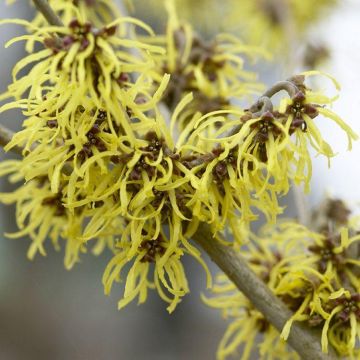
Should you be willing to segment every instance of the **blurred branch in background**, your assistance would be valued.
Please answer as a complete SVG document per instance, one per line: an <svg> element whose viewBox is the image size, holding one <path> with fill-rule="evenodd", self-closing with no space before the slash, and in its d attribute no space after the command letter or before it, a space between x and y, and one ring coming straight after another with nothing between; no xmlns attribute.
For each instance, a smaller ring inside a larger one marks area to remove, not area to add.
<svg viewBox="0 0 360 360"><path fill-rule="evenodd" d="M51 8L47 0L33 0L33 2L38 11L41 12L44 17L48 22L50 25L57 26L63 26L63 24L61 20Z"/></svg>

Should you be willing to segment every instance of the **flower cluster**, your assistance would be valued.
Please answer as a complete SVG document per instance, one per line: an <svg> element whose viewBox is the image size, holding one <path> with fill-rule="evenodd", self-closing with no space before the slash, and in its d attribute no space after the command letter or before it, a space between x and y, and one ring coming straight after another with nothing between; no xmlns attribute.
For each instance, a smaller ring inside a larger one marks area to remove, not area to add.
<svg viewBox="0 0 360 360"><path fill-rule="evenodd" d="M204 203L209 210L209 215L219 219L224 217L229 219L240 211L243 222L247 223L255 217L251 208L258 208L270 219L275 219L276 215L282 211L277 202L278 196L288 193L291 179L297 184L303 183L308 191L311 174L311 159L308 147L313 147L317 153L326 156L329 160L334 154L329 144L324 141L316 124L317 117L321 115L332 119L348 135L350 149L352 140L358 137L334 112L322 106L328 104L333 100L307 88L304 82L305 78L315 73L309 72L277 84L267 92L252 106L246 111L232 109L212 112L199 118L194 116L182 133L190 132L189 141L193 144L192 151L196 147L202 156L188 164L193 172L203 171L204 175L198 181L197 190L193 198L197 208L202 208L199 204ZM280 90L287 90L290 98L284 98L276 109L270 98ZM214 199L203 194L211 189L211 193L218 194ZM214 228L221 229L224 223L219 222ZM235 235L238 227L230 225Z"/></svg>
<svg viewBox="0 0 360 360"><path fill-rule="evenodd" d="M156 73L153 77L160 80L164 73L169 73L171 77L163 100L169 109L173 110L177 103L187 94L191 92L194 98L179 121L186 123L193 114L197 112L204 114L212 111L231 108L231 99L238 98L259 92L263 87L255 81L255 74L244 69L244 63L249 58L253 60L260 57L268 58L269 54L259 48L247 46L235 36L228 34L219 34L210 41L205 41L193 28L190 24L179 19L176 12L174 1L167 1L166 5L168 16L166 34L149 39L155 44L160 44L167 49L165 54L158 54L154 55Z"/></svg>
<svg viewBox="0 0 360 360"><path fill-rule="evenodd" d="M358 357L359 351L356 344L360 336L359 328L360 320L360 292L358 276L360 263L354 255L354 249L357 249L360 236L352 227L331 227L321 233L313 232L294 222L279 222L276 228L267 225L242 252L255 272L288 307L294 314L284 326L281 336L286 341L294 321L300 321L322 332L321 344L323 352L328 352L328 342L342 356ZM212 291L215 297L211 298L202 297L210 307L222 309L224 316L233 319L219 345L218 358L225 359L242 348L241 359L246 360L255 349L255 338L260 337L257 350L263 359L299 359L298 355L291 351L280 337L278 332L248 300L224 276L220 275ZM338 204L332 202L331 207L335 208Z"/></svg>
<svg viewBox="0 0 360 360"><path fill-rule="evenodd" d="M237 53L255 53L231 36L222 36L209 45L194 35L189 25L179 23L172 2L168 2L169 20L166 40L155 37L151 28L136 18L121 17L105 25L98 26L98 19L88 20L80 0L75 4L59 1L65 8L57 9L64 22L63 26L41 26L21 20L7 21L25 26L30 33L9 41L8 45L18 41L26 41L30 53L14 66L12 83L0 99L8 101L0 110L20 109L25 118L22 128L4 149L22 148L23 159L16 161L5 161L0 166L0 175L22 183L12 194L0 194L0 200L6 204L17 203L16 220L20 230L9 237L31 237L28 255L31 259L38 253L45 255L48 237L57 249L65 243L65 266L70 269L91 246L96 255L107 248L114 254L103 275L104 292L109 293L114 283L126 278L124 295L119 304L119 309L135 299L141 303L145 301L149 289L156 289L162 299L169 303L168 311L172 311L189 290L181 258L187 254L198 260L207 273L207 284L211 283L209 272L198 251L189 241L201 223L208 223L214 236L229 229L229 242L241 243L248 235L251 222L257 219L259 210L273 222L282 210L277 198L288 191L290 180L308 185L311 174L309 146L329 158L335 154L323 139L315 123L320 115L335 121L349 137L349 147L356 135L339 117L326 107L334 100L307 88L304 80L315 73L306 73L277 84L267 91L247 110L230 105L230 98L235 96L246 101L256 88L243 68L243 62ZM276 107L271 97L282 90L288 91ZM171 108L171 119L166 119L161 110L164 103ZM66 9L73 9L74 4L78 6L69 21ZM146 39L136 35L137 28L148 34Z"/></svg>
<svg viewBox="0 0 360 360"><path fill-rule="evenodd" d="M152 35L152 30L140 21L132 18L121 18L100 29L78 17L62 27L49 26L40 28L21 20L12 21L29 27L32 33L10 41L31 40L39 42L43 49L33 52L14 66L13 81L1 99L15 98L2 107L1 111L16 108L21 109L26 119L23 125L24 129L16 134L5 150L18 146L24 148L22 161L9 161L1 164L1 175L11 174L14 181L26 181L12 194L0 194L3 203L17 203L17 221L20 231L8 236L13 237L31 236L32 242L28 254L31 259L38 253L45 255L45 241L49 236L57 249L61 239L65 240L65 266L70 269L79 259L79 255L87 250L89 243L95 243L96 254L107 247L115 254L104 273L105 292L109 292L114 281L118 280L123 267L129 263L133 264L127 276L124 299L119 302L120 308L138 296L140 302L145 300L148 288L156 288L163 299L170 303L168 310L172 311L188 289L186 279L180 258L187 253L195 257L207 269L198 252L188 241L189 236L195 231L199 220L192 221L193 216L189 202L193 191L189 179L184 176L181 154L175 149L172 137L157 106L169 79L166 73L155 90L151 75L153 52L162 53L164 49L128 37L126 28L133 24L141 27ZM30 64L34 66L24 75L17 75ZM180 104L176 111L180 114L184 105Z"/></svg>

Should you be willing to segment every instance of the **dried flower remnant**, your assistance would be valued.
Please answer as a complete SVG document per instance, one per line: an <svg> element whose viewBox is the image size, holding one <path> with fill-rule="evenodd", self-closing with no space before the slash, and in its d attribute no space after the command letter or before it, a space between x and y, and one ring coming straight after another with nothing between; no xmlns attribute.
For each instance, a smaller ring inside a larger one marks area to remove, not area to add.
<svg viewBox="0 0 360 360"><path fill-rule="evenodd" d="M354 218L350 218L351 214L351 211L348 204L343 201L344 200L338 198L326 197L319 206L318 206L312 211L311 218L311 222L310 226L314 229L325 234L329 232L329 224L335 229L339 231L341 227L346 226L351 222L356 221Z"/></svg>

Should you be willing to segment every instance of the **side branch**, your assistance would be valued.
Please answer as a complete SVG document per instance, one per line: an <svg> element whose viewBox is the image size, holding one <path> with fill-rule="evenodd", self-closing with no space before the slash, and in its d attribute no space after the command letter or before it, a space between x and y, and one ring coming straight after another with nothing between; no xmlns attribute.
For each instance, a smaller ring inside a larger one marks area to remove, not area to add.
<svg viewBox="0 0 360 360"><path fill-rule="evenodd" d="M9 129L5 127L0 125L0 145L1 147L5 147L11 140L14 135L14 132L13 132ZM23 148L19 146L16 146L12 148L11 151L19 155L22 155Z"/></svg>
<svg viewBox="0 0 360 360"><path fill-rule="evenodd" d="M238 288L280 333L283 327L288 319L292 316L291 312L282 301L273 294L270 290L249 267L244 259L232 248L226 246L215 240L209 228L206 224L202 224L192 239L199 245ZM330 348L330 354L324 354L321 349L320 340L320 336L313 330L298 322L294 322L292 326L288 341L289 345L305 360L334 360L336 357Z"/></svg>
<svg viewBox="0 0 360 360"><path fill-rule="evenodd" d="M290 97L294 96L298 90L298 89L294 83L290 81L280 81L267 90L267 91L262 95L270 98L273 96L277 93L283 90L287 92L288 93Z"/></svg>

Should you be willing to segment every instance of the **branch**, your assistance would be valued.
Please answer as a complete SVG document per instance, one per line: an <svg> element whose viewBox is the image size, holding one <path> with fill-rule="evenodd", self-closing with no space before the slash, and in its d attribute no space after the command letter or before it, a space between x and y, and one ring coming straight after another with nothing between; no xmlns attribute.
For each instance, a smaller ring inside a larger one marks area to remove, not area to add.
<svg viewBox="0 0 360 360"><path fill-rule="evenodd" d="M11 140L15 134L14 132L7 128L1 125L0 126L0 145L1 147L5 147ZM22 146L16 145L10 149L10 151L21 156L25 155L23 153L24 149ZM62 169L62 172L67 175L70 175L73 171L71 166L69 163L65 163Z"/></svg>
<svg viewBox="0 0 360 360"><path fill-rule="evenodd" d="M298 185L293 181L292 180L292 184L293 198L294 202L297 213L298 222L303 225L304 225L308 227L310 223L310 216L309 205L306 196L304 192L304 188L302 186Z"/></svg>
<svg viewBox="0 0 360 360"><path fill-rule="evenodd" d="M299 85L303 85L304 78L301 76L296 76L285 81L281 81L274 84L273 86L266 90L264 94L258 98L258 100L245 111L252 113L252 118L256 118L260 117L267 112L273 110L273 104L271 100L273 96L281 91L286 91L290 97L295 96L299 91ZM239 124L232 129L228 132L227 136L231 136L237 133L241 128L243 124Z"/></svg>
<svg viewBox="0 0 360 360"><path fill-rule="evenodd" d="M1 147L5 147L11 140L14 135L14 132L13 132L9 129L1 125L0 126L0 145ZM22 155L23 148L19 146L16 146L12 148L11 151L19 155Z"/></svg>
<svg viewBox="0 0 360 360"><path fill-rule="evenodd" d="M287 320L293 315L283 302L273 294L270 290L249 267L246 262L233 248L225 246L215 239L212 234L208 225L202 223L193 238L237 287L280 333ZM292 348L305 360L331 360L337 358L331 348L329 354L324 354L321 349L320 341L320 337L317 332L295 321L292 325L290 334L287 341Z"/></svg>
<svg viewBox="0 0 360 360"><path fill-rule="evenodd" d="M270 97L266 95L266 93L260 97L247 111L248 111L252 114L252 118L255 118L260 117L264 114L269 111L271 112L273 109L273 104L271 101ZM231 136L234 135L239 132L243 124L239 124L232 129L228 132L227 136Z"/></svg>
<svg viewBox="0 0 360 360"><path fill-rule="evenodd" d="M33 0L33 2L38 11L42 13L42 14L50 25L62 27L63 26L63 22L61 20L56 14L48 3L48 1L46 0Z"/></svg>
<svg viewBox="0 0 360 360"><path fill-rule="evenodd" d="M298 87L297 87L294 82L287 80L285 81L281 81L277 83L267 90L263 95L264 97L268 97L270 98L276 94L277 93L283 90L287 92L291 98L292 97L299 91Z"/></svg>

